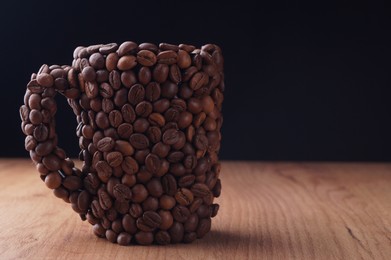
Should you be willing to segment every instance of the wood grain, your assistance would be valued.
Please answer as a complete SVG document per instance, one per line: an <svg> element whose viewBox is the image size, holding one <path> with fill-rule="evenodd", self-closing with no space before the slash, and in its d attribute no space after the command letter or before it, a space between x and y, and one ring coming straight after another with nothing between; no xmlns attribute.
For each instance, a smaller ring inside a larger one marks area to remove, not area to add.
<svg viewBox="0 0 391 260"><path fill-rule="evenodd" d="M278 163L256 162L224 162L222 172L223 196L217 200L221 207L218 216L213 219L212 230L205 238L194 243L165 246L136 246L122 247L97 238L92 234L90 225L80 220L77 214L72 211L69 205L54 197L41 181L31 162L27 160L13 159L0 159L0 259L101 259L123 258L146 259L391 259L391 164L335 163Z"/></svg>

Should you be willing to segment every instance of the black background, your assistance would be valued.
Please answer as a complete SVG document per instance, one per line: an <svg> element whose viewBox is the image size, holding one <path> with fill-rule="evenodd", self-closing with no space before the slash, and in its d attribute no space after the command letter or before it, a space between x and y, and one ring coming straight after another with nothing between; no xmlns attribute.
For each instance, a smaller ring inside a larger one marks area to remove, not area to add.
<svg viewBox="0 0 391 260"><path fill-rule="evenodd" d="M391 66L391 24L390 7L383 2L351 3L340 1L336 4L318 5L293 2L272 6L246 1L130 1L123 2L109 1L102 3L96 1L38 1L6 1L0 10L1 94L1 142L0 157L27 156L20 127L18 109L23 101L23 94L31 73L37 71L41 64L71 64L73 50L76 46L123 41L185 43L200 45L211 42L221 45L225 59L226 87L224 109L223 143L221 154L222 159L261 160L320 160L391 161L391 102L390 78ZM58 96L59 110L57 117L57 126L61 145L72 156L77 156L76 122L64 99Z"/></svg>

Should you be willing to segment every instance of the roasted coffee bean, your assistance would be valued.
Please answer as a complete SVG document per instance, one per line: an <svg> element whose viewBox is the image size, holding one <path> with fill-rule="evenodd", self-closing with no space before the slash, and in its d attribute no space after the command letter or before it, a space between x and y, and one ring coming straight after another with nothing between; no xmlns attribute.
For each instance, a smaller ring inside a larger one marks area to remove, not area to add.
<svg viewBox="0 0 391 260"><path fill-rule="evenodd" d="M205 236L205 234L209 232L211 228L211 219L209 218L202 218L204 219L200 219L196 232L198 238L201 238Z"/></svg>
<svg viewBox="0 0 391 260"><path fill-rule="evenodd" d="M186 111L184 111L179 114L178 127L182 129L187 128L191 124L193 120L193 116L190 112Z"/></svg>
<svg viewBox="0 0 391 260"><path fill-rule="evenodd" d="M142 50L148 50L154 52L152 53L157 53L159 49L155 44L151 43L143 43L139 45L139 49Z"/></svg>
<svg viewBox="0 0 391 260"><path fill-rule="evenodd" d="M107 152L113 149L115 144L115 142L113 138L109 137L103 137L97 144L97 149L102 152Z"/></svg>
<svg viewBox="0 0 391 260"><path fill-rule="evenodd" d="M56 189L60 187L61 185L62 179L59 173L57 172L53 172L47 175L46 174L45 180L44 180L47 187L51 189Z"/></svg>
<svg viewBox="0 0 391 260"><path fill-rule="evenodd" d="M149 196L142 204L143 211L157 211L159 207L159 200L154 197Z"/></svg>
<svg viewBox="0 0 391 260"><path fill-rule="evenodd" d="M110 125L114 127L115 128L116 128L123 122L123 118L121 113L117 110L112 110L109 114L109 119Z"/></svg>
<svg viewBox="0 0 391 260"><path fill-rule="evenodd" d="M107 240L111 242L111 243L115 243L117 240L118 235L113 230L107 229L105 235Z"/></svg>
<svg viewBox="0 0 391 260"><path fill-rule="evenodd" d="M37 141L33 136L29 135L27 137L26 135L25 142L25 149L28 151L33 150L35 149L37 145Z"/></svg>
<svg viewBox="0 0 391 260"><path fill-rule="evenodd" d="M167 160L171 163L177 163L181 161L182 161L183 157L184 157L184 153L180 151L174 151L172 152L168 155Z"/></svg>
<svg viewBox="0 0 391 260"><path fill-rule="evenodd" d="M183 222L185 222L190 215L190 212L188 208L184 206L180 205L176 205L172 210L172 213L175 220L182 223Z"/></svg>
<svg viewBox="0 0 391 260"><path fill-rule="evenodd" d="M153 174L156 174L160 169L161 163L160 159L157 155L153 154L148 154L145 160L145 163L147 170Z"/></svg>
<svg viewBox="0 0 391 260"><path fill-rule="evenodd" d="M197 161L196 157L193 155L189 155L185 157L183 161L184 167L188 169L194 169L196 167Z"/></svg>
<svg viewBox="0 0 391 260"><path fill-rule="evenodd" d="M102 208L97 200L93 200L91 204L91 209L93 213L94 216L98 218L102 218L104 216L104 212Z"/></svg>
<svg viewBox="0 0 391 260"><path fill-rule="evenodd" d="M152 102L158 100L158 99L160 96L161 91L160 86L157 82L151 82L146 86L145 93L145 97L147 100Z"/></svg>
<svg viewBox="0 0 391 260"><path fill-rule="evenodd" d="M176 83L177 84L181 82L182 80L181 72L179 67L177 66L179 65L174 64L170 66L169 75L170 78L172 82Z"/></svg>
<svg viewBox="0 0 391 260"><path fill-rule="evenodd" d="M204 135L197 135L194 137L194 141L193 141L196 148L200 150L207 150L208 146L208 140L206 136Z"/></svg>
<svg viewBox="0 0 391 260"><path fill-rule="evenodd" d="M102 189L101 188L98 192L99 203L102 209L107 210L112 207L112 201L108 193Z"/></svg>
<svg viewBox="0 0 391 260"><path fill-rule="evenodd" d="M133 123L136 118L136 114L133 108L130 104L125 104L121 109L122 116L124 121L128 123Z"/></svg>
<svg viewBox="0 0 391 260"><path fill-rule="evenodd" d="M153 109L152 104L150 102L146 101L140 101L142 102L138 103L135 109L136 114L141 117L147 117L152 113Z"/></svg>
<svg viewBox="0 0 391 260"><path fill-rule="evenodd" d="M115 200L114 205L115 210L119 212L118 213L122 214L126 214L129 210L129 202L127 201L123 201Z"/></svg>
<svg viewBox="0 0 391 260"><path fill-rule="evenodd" d="M163 133L163 138L162 136L163 143L167 144L168 145L172 145L179 141L179 131L175 129L169 129Z"/></svg>
<svg viewBox="0 0 391 260"><path fill-rule="evenodd" d="M123 161L123 155L119 152L110 152L109 154L108 152L106 159L108 163L111 167L115 167L120 166Z"/></svg>
<svg viewBox="0 0 391 260"><path fill-rule="evenodd" d="M134 132L138 133L142 133L146 132L150 124L149 123L145 118L137 118L133 124L133 126Z"/></svg>
<svg viewBox="0 0 391 260"><path fill-rule="evenodd" d="M161 96L167 98L174 98L178 91L178 85L175 84L169 81L167 81L163 83L161 87Z"/></svg>
<svg viewBox="0 0 391 260"><path fill-rule="evenodd" d="M141 203L142 202L147 198L148 194L148 192L144 185L140 184L136 184L132 189L132 201L137 203Z"/></svg>
<svg viewBox="0 0 391 260"><path fill-rule="evenodd" d="M123 56L123 55L132 53L137 49L138 45L135 43L131 41L127 41L123 43L119 46L117 52L119 56Z"/></svg>
<svg viewBox="0 0 391 260"><path fill-rule="evenodd" d="M172 226L169 230L168 232L169 232L171 239L171 243L178 243L182 241L184 236L184 228L182 223L175 221Z"/></svg>
<svg viewBox="0 0 391 260"><path fill-rule="evenodd" d="M43 124L39 124L41 125L36 126L33 132L33 135L37 142L41 142L46 141L49 136L49 131L47 127Z"/></svg>
<svg viewBox="0 0 391 260"><path fill-rule="evenodd" d="M158 244L163 245L165 245L170 244L171 240L171 238L168 232L167 231L163 231L162 230L158 231L155 235L155 240Z"/></svg>
<svg viewBox="0 0 391 260"><path fill-rule="evenodd" d="M84 178L83 182L84 186L88 192L92 194L96 194L98 188L100 184L99 178L93 173L88 173L86 177Z"/></svg>
<svg viewBox="0 0 391 260"><path fill-rule="evenodd" d="M114 93L113 89L108 83L104 82L99 85L99 94L104 98L110 98L112 97Z"/></svg>
<svg viewBox="0 0 391 260"><path fill-rule="evenodd" d="M172 209L175 205L176 204L176 200L171 196L166 195L162 195L159 199L159 204L162 209L168 210Z"/></svg>
<svg viewBox="0 0 391 260"><path fill-rule="evenodd" d="M137 232L137 228L135 218L134 218L128 214L125 214L122 219L122 225L125 231L130 234L135 234Z"/></svg>
<svg viewBox="0 0 391 260"><path fill-rule="evenodd" d="M145 220L141 217L136 220L136 225L139 230L146 232L151 232L155 230L155 227L149 225L144 221Z"/></svg>
<svg viewBox="0 0 391 260"><path fill-rule="evenodd" d="M133 158L129 156L126 156L123 161L121 165L123 171L128 174L134 174L138 172L139 168L139 166L136 160Z"/></svg>
<svg viewBox="0 0 391 260"><path fill-rule="evenodd" d="M184 188L180 188L176 194L175 193L175 198L179 205L186 206L191 204L193 200L194 199L193 194L189 189Z"/></svg>
<svg viewBox="0 0 391 260"><path fill-rule="evenodd" d="M128 55L120 57L117 63L117 68L120 70L124 71L129 70L133 68L137 65L136 57L132 55ZM121 56L120 54L119 56Z"/></svg>
<svg viewBox="0 0 391 260"><path fill-rule="evenodd" d="M113 89L116 90L120 89L121 85L121 81L119 72L115 70L114 70L110 72L109 77L109 82Z"/></svg>
<svg viewBox="0 0 391 260"><path fill-rule="evenodd" d="M181 69L185 69L191 66L191 58L189 54L187 52L183 50L179 50L178 53L178 58L177 63L178 61L178 65Z"/></svg>
<svg viewBox="0 0 391 260"><path fill-rule="evenodd" d="M131 235L125 232L121 232L118 236L117 239L117 243L120 245L125 246L130 244L132 237Z"/></svg>
<svg viewBox="0 0 391 260"><path fill-rule="evenodd" d="M190 243L197 239L197 234L195 232L191 232L189 233L185 233L183 238L183 242L186 243Z"/></svg>
<svg viewBox="0 0 391 260"><path fill-rule="evenodd" d="M132 198L132 193L129 187L126 186L122 184L118 184L114 186L113 190L113 194L116 199L121 201L126 200L128 200Z"/></svg>
<svg viewBox="0 0 391 260"><path fill-rule="evenodd" d="M128 95L128 100L130 104L135 105L136 105L142 101L145 97L145 91L144 87L140 84L134 84L130 89Z"/></svg>
<svg viewBox="0 0 391 260"><path fill-rule="evenodd" d="M151 81L152 74L151 73L151 69L150 71L149 67L141 67L139 70L138 75L138 79L141 84L146 85Z"/></svg>
<svg viewBox="0 0 391 260"><path fill-rule="evenodd" d="M141 206L139 205L141 204L134 203L130 206L129 213L132 217L136 219L137 218L138 218L142 215L143 211Z"/></svg>
<svg viewBox="0 0 391 260"><path fill-rule="evenodd" d="M129 88L135 84L137 83L137 78L135 74L132 70L128 70L121 73L121 81L123 85L127 88Z"/></svg>
<svg viewBox="0 0 391 260"><path fill-rule="evenodd" d="M147 232L141 231L135 234L135 239L138 244L143 245L147 245L152 244L154 237L152 232Z"/></svg>
<svg viewBox="0 0 391 260"><path fill-rule="evenodd" d="M87 66L83 68L82 73L83 78L86 82L90 82L94 81L96 77L96 73L93 67L89 66Z"/></svg>
<svg viewBox="0 0 391 260"><path fill-rule="evenodd" d="M208 196L208 195L210 192L209 188L204 184L202 183L195 183L191 188L191 190L194 195L195 196L203 198L203 197Z"/></svg>
<svg viewBox="0 0 391 260"><path fill-rule="evenodd" d="M170 106L170 103L168 99L161 99L154 102L153 106L153 110L156 112L161 113L165 112Z"/></svg>
<svg viewBox="0 0 391 260"><path fill-rule="evenodd" d="M192 213L184 224L184 228L186 232L192 232L196 231L196 230L198 226L199 218L197 214L193 213L193 215Z"/></svg>
<svg viewBox="0 0 391 260"><path fill-rule="evenodd" d="M194 182L195 180L195 176L191 174L187 175L185 175L179 178L178 182L178 186L181 187L187 187L191 186Z"/></svg>
<svg viewBox="0 0 391 260"><path fill-rule="evenodd" d="M78 201L77 203L79 208L84 211L85 209L86 211L89 207L89 203L90 205L91 198L90 194L86 191L81 191L78 197Z"/></svg>
<svg viewBox="0 0 391 260"><path fill-rule="evenodd" d="M102 54L98 53L93 53L89 58L89 62L91 66L95 69L100 69L104 68L105 64L105 60Z"/></svg>
<svg viewBox="0 0 391 260"><path fill-rule="evenodd" d="M135 133L130 136L130 142L133 147L137 149L145 149L149 146L149 142L148 138L144 135L143 134Z"/></svg>
<svg viewBox="0 0 391 260"><path fill-rule="evenodd" d="M169 50L168 51L164 51L160 52L157 56L157 59L158 63L165 64L173 64L177 62L177 53L175 51Z"/></svg>
<svg viewBox="0 0 391 260"><path fill-rule="evenodd" d="M95 168L97 172L99 178L102 182L107 183L107 182L111 176L113 172L112 169L109 164L105 161L99 161L95 166Z"/></svg>
<svg viewBox="0 0 391 260"><path fill-rule="evenodd" d="M170 174L166 174L162 179L162 183L163 189L165 193L171 196L174 196L177 191L177 184L176 180L174 176Z"/></svg>
<svg viewBox="0 0 391 260"><path fill-rule="evenodd" d="M211 212L209 208L210 207L204 204L202 204L202 206L201 204L197 210L197 214L199 217L200 218L209 218L211 216Z"/></svg>
<svg viewBox="0 0 391 260"><path fill-rule="evenodd" d="M144 150L140 150L136 151L134 156L135 160L141 164L145 164L145 160L146 156L150 153L150 150L148 149L142 149ZM144 175L144 172L148 173L148 175L145 175L142 179L139 174L138 176L137 176L139 180L140 181L144 183L149 180L152 175L152 173L151 173L145 169L145 167L144 166L141 172L140 170L140 174L142 171ZM148 178L144 178L144 177L149 176Z"/></svg>
<svg viewBox="0 0 391 260"><path fill-rule="evenodd" d="M99 48L99 52L104 55L105 55L115 52L118 48L118 44L114 43L109 43L104 45Z"/></svg>
<svg viewBox="0 0 391 260"><path fill-rule="evenodd" d="M117 53L109 53L111 54L107 55L105 63L106 67L106 69L110 72L114 71L116 69L119 58L119 57ZM110 84L112 83L110 80ZM109 77L110 79L110 76Z"/></svg>
<svg viewBox="0 0 391 260"><path fill-rule="evenodd" d="M52 87L54 82L53 76L47 73L40 73L37 75L37 79L36 79L38 84L44 87Z"/></svg>
<svg viewBox="0 0 391 260"><path fill-rule="evenodd" d="M97 236L101 238L105 237L105 234L106 230L101 226L103 225L98 224L94 224L93 227L93 233Z"/></svg>
<svg viewBox="0 0 391 260"><path fill-rule="evenodd" d="M157 59L156 55L151 51L147 50L142 50L137 53L137 59L138 63L139 63L144 66L152 66L156 63Z"/></svg>
<svg viewBox="0 0 391 260"><path fill-rule="evenodd" d="M76 176L66 176L63 181L62 184L64 187L71 191L77 190L81 188L82 187L82 183L80 178Z"/></svg>
<svg viewBox="0 0 391 260"><path fill-rule="evenodd" d="M153 70L152 75L153 78L156 82L161 83L165 82L167 80L169 72L169 68L168 65L164 64L157 64Z"/></svg>
<svg viewBox="0 0 391 260"><path fill-rule="evenodd" d="M114 96L114 104L119 108L125 105L127 101L127 89L121 88L123 89L117 90Z"/></svg>
<svg viewBox="0 0 391 260"><path fill-rule="evenodd" d="M133 132L133 126L131 124L127 123L122 123L118 128L117 130L118 134L119 137L123 139L129 139Z"/></svg>
<svg viewBox="0 0 391 260"><path fill-rule="evenodd" d="M109 127L109 122L107 114L103 112L98 112L95 117L95 121L97 126L102 129L104 130L105 129Z"/></svg>
<svg viewBox="0 0 391 260"><path fill-rule="evenodd" d="M153 228L155 228L159 227L162 223L162 219L158 213L151 211L147 211L143 213L143 217L142 218L145 224Z"/></svg>
<svg viewBox="0 0 391 260"><path fill-rule="evenodd" d="M148 191L148 192L151 196L158 197L162 196L163 192L163 187L161 182L158 178L154 178L148 182L146 186Z"/></svg>

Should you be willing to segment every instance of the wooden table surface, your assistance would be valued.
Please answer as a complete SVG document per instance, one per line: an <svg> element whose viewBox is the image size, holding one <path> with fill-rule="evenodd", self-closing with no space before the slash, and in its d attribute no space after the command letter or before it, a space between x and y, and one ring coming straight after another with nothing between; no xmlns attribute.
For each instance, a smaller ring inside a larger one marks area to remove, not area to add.
<svg viewBox="0 0 391 260"><path fill-rule="evenodd" d="M0 159L0 259L51 259L55 258L72 259L267 259L391 259L391 164L359 163L289 163L249 162L224 162L221 175L223 188L222 195L217 201L221 206L218 216L213 219L211 232L202 239L190 244L179 244L167 246L135 246L123 247L93 236L90 224L81 221L78 215L73 212L69 205L54 197L51 192L41 181L30 160L14 159Z"/></svg>

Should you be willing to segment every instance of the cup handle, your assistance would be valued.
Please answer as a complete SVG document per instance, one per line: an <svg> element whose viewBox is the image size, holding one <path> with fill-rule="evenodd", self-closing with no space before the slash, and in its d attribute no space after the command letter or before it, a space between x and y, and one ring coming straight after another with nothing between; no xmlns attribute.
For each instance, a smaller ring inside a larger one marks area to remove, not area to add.
<svg viewBox="0 0 391 260"><path fill-rule="evenodd" d="M25 149L30 152L30 156L47 187L53 190L54 195L71 204L73 209L85 220L88 209L89 202L89 193L85 191L83 182L84 174L80 169L76 168L74 163L71 159L67 157L65 151L57 146L58 141L55 129L55 116L57 109L57 105L54 97L59 92L68 98L68 102L79 119L81 111L80 106L75 100L80 94L80 90L76 72L71 66L59 66L55 65L50 67L45 64L41 66L37 74L33 73L31 79L28 84L24 98L24 104L20 109L20 114L22 121L22 131L26 135L25 142Z"/></svg>

